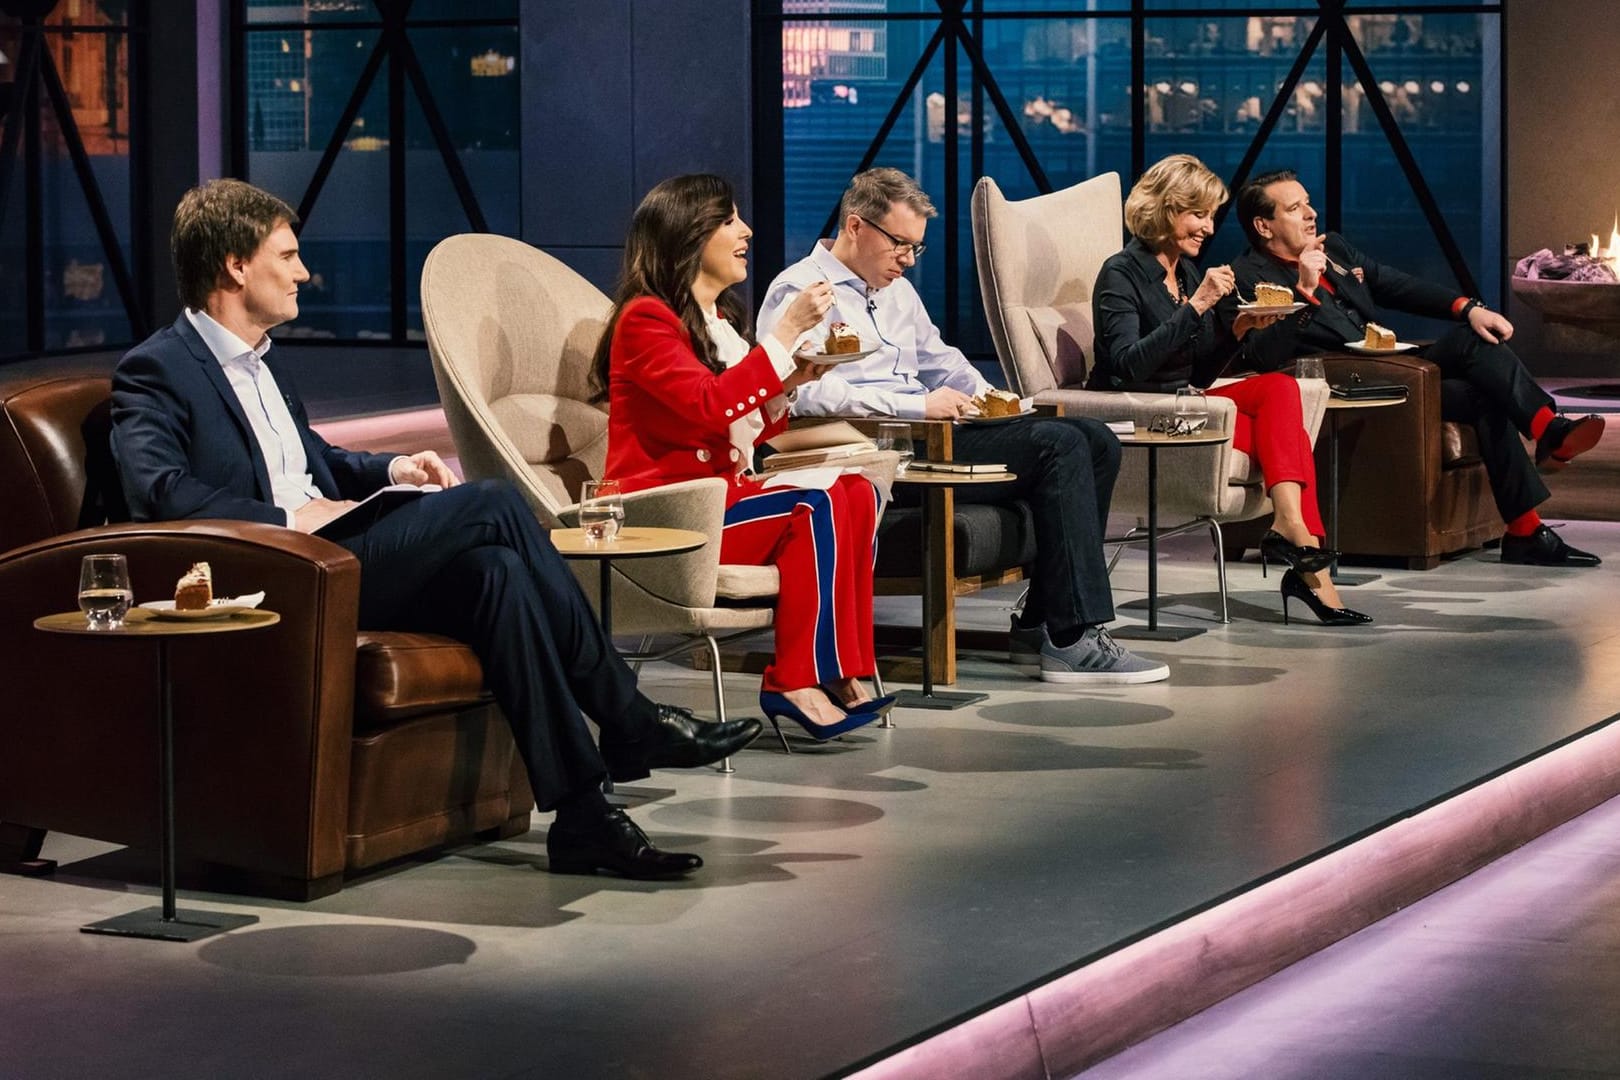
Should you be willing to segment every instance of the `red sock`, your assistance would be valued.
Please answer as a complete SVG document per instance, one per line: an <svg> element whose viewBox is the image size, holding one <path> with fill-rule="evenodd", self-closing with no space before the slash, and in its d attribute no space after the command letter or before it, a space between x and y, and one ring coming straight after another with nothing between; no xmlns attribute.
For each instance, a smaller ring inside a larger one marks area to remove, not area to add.
<svg viewBox="0 0 1620 1080"><path fill-rule="evenodd" d="M1533 509L1526 512L1507 524L1506 531L1509 536L1525 537L1533 534L1542 523L1538 513Z"/></svg>
<svg viewBox="0 0 1620 1080"><path fill-rule="evenodd" d="M1539 439L1555 415L1551 408L1545 406L1540 408L1532 418L1529 425L1529 434L1531 439Z"/></svg>

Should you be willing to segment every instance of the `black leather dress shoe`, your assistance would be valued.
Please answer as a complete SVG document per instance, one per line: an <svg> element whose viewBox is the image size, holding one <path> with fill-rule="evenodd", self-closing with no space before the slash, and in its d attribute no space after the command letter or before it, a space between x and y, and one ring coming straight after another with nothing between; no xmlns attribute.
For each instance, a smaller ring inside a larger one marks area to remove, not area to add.
<svg viewBox="0 0 1620 1080"><path fill-rule="evenodd" d="M1600 557L1568 546L1549 526L1543 524L1527 537L1505 535L1502 540L1500 558L1501 563L1561 567L1593 567L1601 564Z"/></svg>
<svg viewBox="0 0 1620 1080"><path fill-rule="evenodd" d="M752 718L717 723L700 720L689 711L678 707L659 704L654 730L643 739L647 748L644 759L648 767L692 768L712 764L736 753L754 741L762 731L762 721Z"/></svg>
<svg viewBox="0 0 1620 1080"><path fill-rule="evenodd" d="M1554 417L1537 441L1535 456L1537 466L1543 472L1555 472L1569 464L1572 459L1596 446L1605 431L1605 418L1594 414L1572 420L1566 417Z"/></svg>
<svg viewBox="0 0 1620 1080"><path fill-rule="evenodd" d="M561 827L554 824L547 834L547 851L550 871L554 873L591 874L604 870L629 878L644 880L665 879L681 876L702 867L702 859L695 854L660 851L622 810L612 809L605 817L582 829Z"/></svg>

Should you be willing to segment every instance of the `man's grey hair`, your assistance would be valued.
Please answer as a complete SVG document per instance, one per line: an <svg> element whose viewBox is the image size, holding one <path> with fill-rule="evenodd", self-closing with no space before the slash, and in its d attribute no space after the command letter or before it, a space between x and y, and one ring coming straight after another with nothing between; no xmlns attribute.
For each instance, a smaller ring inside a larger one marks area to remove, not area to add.
<svg viewBox="0 0 1620 1080"><path fill-rule="evenodd" d="M926 219L936 216L937 212L929 197L910 176L898 169L887 167L880 167L867 170L854 176L847 187L840 204L840 223L846 221L851 214L873 221L881 221L895 204L903 204Z"/></svg>

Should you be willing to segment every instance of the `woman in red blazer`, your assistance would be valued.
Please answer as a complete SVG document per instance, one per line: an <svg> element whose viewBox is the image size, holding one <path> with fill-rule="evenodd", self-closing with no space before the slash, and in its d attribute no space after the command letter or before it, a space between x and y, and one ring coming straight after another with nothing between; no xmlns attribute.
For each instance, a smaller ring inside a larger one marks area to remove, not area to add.
<svg viewBox="0 0 1620 1080"><path fill-rule="evenodd" d="M702 477L720 476L730 483L720 556L722 562L776 566L781 574L775 621L777 655L764 674L759 701L773 722L791 718L820 740L874 720L893 699L872 699L860 680L874 673L872 575L879 498L872 484L859 474L842 474L823 488L767 487L751 473L755 445L785 429L788 395L826 370L791 355L799 336L818 325L831 303L831 287L823 282L803 292L770 336L750 346L745 307L732 288L746 279L749 228L738 215L731 186L717 176L691 175L665 180L650 191L636 210L626 242L619 294L596 354L597 375L609 401L609 444L605 474L629 491Z"/></svg>

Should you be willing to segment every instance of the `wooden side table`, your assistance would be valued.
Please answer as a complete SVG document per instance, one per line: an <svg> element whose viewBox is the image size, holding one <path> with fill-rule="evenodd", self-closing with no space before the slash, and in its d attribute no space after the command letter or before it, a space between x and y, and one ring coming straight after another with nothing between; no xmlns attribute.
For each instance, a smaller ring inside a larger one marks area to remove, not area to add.
<svg viewBox="0 0 1620 1080"><path fill-rule="evenodd" d="M1197 433L1189 435L1170 435L1138 429L1131 434L1117 436L1123 447L1146 448L1148 455L1148 622L1146 627L1131 625L1111 631L1113 637L1122 639L1168 641L1180 641L1206 632L1202 627L1159 627L1157 613L1157 457L1159 449L1210 445L1228 441L1231 435L1224 433Z"/></svg>
<svg viewBox="0 0 1620 1080"><path fill-rule="evenodd" d="M1348 400L1330 396L1325 406L1328 425L1329 449L1329 490L1328 494L1327 547L1335 551L1338 547L1340 487L1340 417L1348 410L1378 408L1405 404L1409 398L1404 395L1398 398L1388 398L1364 400ZM1341 574L1336 558L1329 569L1329 576L1335 585L1357 586L1379 580L1381 575L1373 573L1359 574Z"/></svg>
<svg viewBox="0 0 1620 1080"><path fill-rule="evenodd" d="M633 559L678 554L697 549L709 541L706 534L691 530L656 527L629 527L621 529L612 540L588 540L581 528L555 529L548 534L558 553L569 559L594 558L600 562L599 592L600 608L599 617L604 634L611 638L611 562L616 559Z"/></svg>
<svg viewBox="0 0 1620 1080"><path fill-rule="evenodd" d="M922 611L923 635L921 691L900 691L896 693L896 707L953 710L985 699L989 695L982 693L934 691L928 632L933 624L932 590L927 585L933 581L933 539L936 492L926 490L922 492L920 514L922 573ZM929 472L914 467L895 477L895 483L935 489L939 492L959 486L1005 483L1016 479L1016 474L1009 471L990 473Z"/></svg>
<svg viewBox="0 0 1620 1080"><path fill-rule="evenodd" d="M157 643L160 708L159 726L161 818L160 852L161 908L150 908L102 920L80 928L83 933L189 942L258 922L258 916L195 910L178 911L176 907L173 715L169 655L170 643L177 638L263 629L279 623L280 614L256 608L217 618L180 621L156 618L149 610L132 607L121 628L90 630L83 613L76 611L45 616L34 620L35 628L48 632L78 635L109 642L147 641Z"/></svg>

